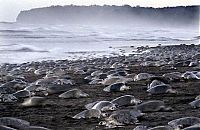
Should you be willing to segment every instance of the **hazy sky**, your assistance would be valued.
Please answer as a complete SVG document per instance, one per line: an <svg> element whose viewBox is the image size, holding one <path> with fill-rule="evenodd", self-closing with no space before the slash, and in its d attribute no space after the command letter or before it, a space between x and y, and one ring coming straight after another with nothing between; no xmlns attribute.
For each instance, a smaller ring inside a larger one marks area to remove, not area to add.
<svg viewBox="0 0 200 130"><path fill-rule="evenodd" d="M67 5L71 4L78 5L95 5L93 4L100 5L105 5L103 4L112 5L121 5L128 4L132 6L141 5L139 6L148 7L158 7L175 6L196 5L200 5L200 0L0 0L0 21L15 21L16 18L18 14L21 10L27 10L32 8L43 7L54 5Z"/></svg>

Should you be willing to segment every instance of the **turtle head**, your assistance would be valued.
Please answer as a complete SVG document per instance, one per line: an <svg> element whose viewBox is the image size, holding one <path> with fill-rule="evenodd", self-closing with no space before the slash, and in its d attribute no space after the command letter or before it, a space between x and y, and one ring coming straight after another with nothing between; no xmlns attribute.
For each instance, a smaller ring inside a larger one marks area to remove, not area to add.
<svg viewBox="0 0 200 130"><path fill-rule="evenodd" d="M103 126L107 125L107 122L106 121L102 121L98 123L100 124L99 125Z"/></svg>
<svg viewBox="0 0 200 130"><path fill-rule="evenodd" d="M120 89L120 91L123 91L131 89L131 87L129 86L123 85Z"/></svg>
<svg viewBox="0 0 200 130"><path fill-rule="evenodd" d="M200 95L196 97L195 100L196 100L200 99Z"/></svg>
<svg viewBox="0 0 200 130"><path fill-rule="evenodd" d="M89 97L89 94L82 92L79 94L81 97Z"/></svg>
<svg viewBox="0 0 200 130"><path fill-rule="evenodd" d="M103 90L103 91L108 92L110 92L110 88L109 87L105 87Z"/></svg>
<svg viewBox="0 0 200 130"><path fill-rule="evenodd" d="M184 127L182 125L179 125L171 127L175 130L180 130Z"/></svg>
<svg viewBox="0 0 200 130"><path fill-rule="evenodd" d="M137 104L135 105L142 103L142 100L141 100L134 98L131 100L131 104Z"/></svg>
<svg viewBox="0 0 200 130"><path fill-rule="evenodd" d="M110 116L110 114L108 113L102 113L101 115L105 118Z"/></svg>
<svg viewBox="0 0 200 130"><path fill-rule="evenodd" d="M103 111L112 111L116 110L116 106L114 105L109 105L104 107L100 110Z"/></svg>
<svg viewBox="0 0 200 130"><path fill-rule="evenodd" d="M117 109L115 105L114 105L110 107L110 111L111 110L113 111Z"/></svg>

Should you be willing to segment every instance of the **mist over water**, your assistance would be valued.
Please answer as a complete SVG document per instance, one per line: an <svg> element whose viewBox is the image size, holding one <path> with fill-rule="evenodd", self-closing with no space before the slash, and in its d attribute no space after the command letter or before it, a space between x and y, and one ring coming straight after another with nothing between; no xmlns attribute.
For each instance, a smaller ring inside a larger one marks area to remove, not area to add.
<svg viewBox="0 0 200 130"><path fill-rule="evenodd" d="M51 60L62 59L83 59L100 57L107 56L112 56L122 54L119 49L120 48L127 50L125 54L129 55L133 51L128 51L127 47L134 46L136 47L144 45L155 46L159 44L165 45L178 44L183 44L181 43L189 44L194 43L194 44L199 42L199 32L197 28L181 28L153 26L136 26L130 24L126 26L116 25L91 25L69 24L65 25L41 24L30 24L8 23L0 23L0 63L19 63L31 61Z"/></svg>

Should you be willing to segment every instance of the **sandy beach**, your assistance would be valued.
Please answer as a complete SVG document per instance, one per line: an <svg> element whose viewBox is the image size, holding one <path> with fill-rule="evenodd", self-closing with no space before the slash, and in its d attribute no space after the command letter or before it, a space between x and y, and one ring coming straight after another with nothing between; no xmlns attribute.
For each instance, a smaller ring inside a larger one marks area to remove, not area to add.
<svg viewBox="0 0 200 130"><path fill-rule="evenodd" d="M139 123L127 124L121 126L117 126L112 129L132 130L139 125L144 125L149 128L157 126L165 125L172 120L184 117L190 117L192 116L200 118L200 108L193 108L189 103L195 100L195 99L200 93L200 79L199 75L200 69L200 65L199 61L200 57L200 45L177 45L175 46L159 46L151 48L145 47L141 47L137 48L137 52L144 52L139 54L134 54L127 56L122 56L106 58L100 58L88 60L81 60L72 61L64 60L52 61L32 62L20 64L5 64L0 67L0 88L7 83L17 79L17 81L20 85L14 87L9 85L6 87L9 87L16 92L24 89L32 85L37 85L44 88L43 90L39 89L36 92L36 89L31 90L31 97L36 96L45 97L45 103L39 106L28 107L24 107L20 104L27 98L17 98L17 100L10 100L7 102L4 100L2 95L9 94L13 94L13 92L3 93L1 89L0 90L1 97L0 108L0 118L5 117L13 117L25 120L34 126L40 126L54 130L84 130L109 129L108 127L98 125L100 121L104 121L105 117L86 119L73 119L72 117L86 109L85 105L92 102L99 101L110 101L118 97L125 95L132 95L144 102L152 100L159 100L164 101L165 105L171 107L171 111L144 112L144 116L138 118ZM112 70L116 73L110 76L122 77L130 79L123 82L131 88L125 91L109 92L102 91L107 86L101 83L109 76L108 72ZM152 81L152 77L161 77L168 82L172 89L176 91L176 93L151 94L147 91L147 87ZM80 98L74 98L64 99L57 97L62 93L73 88L77 88L88 94L90 97ZM54 93L50 93L48 87L56 84L56 85L67 86L65 91L57 91ZM143 80L135 79L139 73L147 73L153 75ZM117 110L126 109L132 109L134 105L117 107ZM54 82L58 79L67 79L73 82L72 83L58 82ZM85 77L89 76L97 70L101 72L91 78L85 79ZM167 76L163 74L173 73L178 71L181 75L178 74ZM37 82L42 79L53 79L47 82L43 81ZM98 77L101 73L106 74L106 77ZM183 76L185 72L190 72L187 76ZM91 83L91 81L95 79L100 82L95 82ZM125 75L118 73L115 72L125 72Z"/></svg>

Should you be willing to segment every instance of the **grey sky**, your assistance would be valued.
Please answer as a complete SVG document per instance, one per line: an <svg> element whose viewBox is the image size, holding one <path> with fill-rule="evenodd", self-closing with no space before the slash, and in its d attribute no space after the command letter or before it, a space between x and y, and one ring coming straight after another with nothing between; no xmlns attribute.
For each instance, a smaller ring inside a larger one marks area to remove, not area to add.
<svg viewBox="0 0 200 130"><path fill-rule="evenodd" d="M32 8L43 7L54 5L67 5L71 4L78 5L95 5L93 4L100 5L105 5L103 4L112 5L121 5L128 4L132 6L141 5L139 6L148 7L157 7L176 6L196 5L200 5L200 4L199 0L0 0L0 21L15 21L16 18L18 14L21 10L27 10Z"/></svg>

